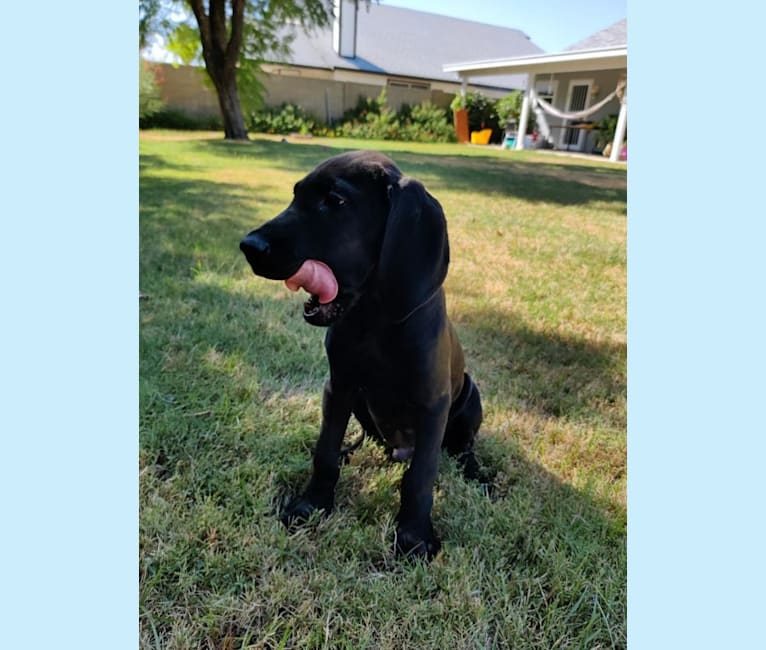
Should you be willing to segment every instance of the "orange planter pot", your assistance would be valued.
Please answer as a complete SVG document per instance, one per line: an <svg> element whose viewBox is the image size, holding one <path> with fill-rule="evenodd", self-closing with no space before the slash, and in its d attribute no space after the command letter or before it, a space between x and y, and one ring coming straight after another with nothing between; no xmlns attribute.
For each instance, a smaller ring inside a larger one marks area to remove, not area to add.
<svg viewBox="0 0 766 650"><path fill-rule="evenodd" d="M453 122L458 141L458 142L463 143L469 142L468 109L458 109L453 112Z"/></svg>

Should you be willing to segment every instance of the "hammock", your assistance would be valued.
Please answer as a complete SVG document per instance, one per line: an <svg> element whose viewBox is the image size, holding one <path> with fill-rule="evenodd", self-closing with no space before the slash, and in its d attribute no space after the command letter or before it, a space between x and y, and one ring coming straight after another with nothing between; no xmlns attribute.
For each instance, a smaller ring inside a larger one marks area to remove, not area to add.
<svg viewBox="0 0 766 650"><path fill-rule="evenodd" d="M625 82L623 81L618 84L615 90L599 102L586 109L575 112L564 112L554 107L549 103L537 96L534 88L530 88L530 96L533 108L538 108L554 116L562 119L571 120L582 119L594 114L616 97L623 101L624 95Z"/></svg>
<svg viewBox="0 0 766 650"><path fill-rule="evenodd" d="M532 109L535 114L535 117L538 130L543 139L550 142L552 139L551 131L546 119L545 114L536 101L535 102L536 97L533 90L532 93Z"/></svg>

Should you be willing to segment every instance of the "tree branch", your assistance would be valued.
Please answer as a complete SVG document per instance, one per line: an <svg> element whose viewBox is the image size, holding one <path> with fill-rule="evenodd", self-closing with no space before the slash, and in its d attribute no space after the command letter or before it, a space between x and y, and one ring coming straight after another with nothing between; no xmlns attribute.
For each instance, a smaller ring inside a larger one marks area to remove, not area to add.
<svg viewBox="0 0 766 650"><path fill-rule="evenodd" d="M232 0L232 22L231 35L228 43L226 49L225 57L227 66L233 70L239 58L243 35L244 15L246 0Z"/></svg>
<svg viewBox="0 0 766 650"><path fill-rule="evenodd" d="M198 23L203 51L203 54L206 58L208 54L212 52L211 32L208 17L205 12L202 0L187 0L193 12Z"/></svg>
<svg viewBox="0 0 766 650"><path fill-rule="evenodd" d="M226 0L209 0L209 12L211 32L212 39L215 50L215 55L217 58L217 62L223 65L225 61L227 39L226 12Z"/></svg>

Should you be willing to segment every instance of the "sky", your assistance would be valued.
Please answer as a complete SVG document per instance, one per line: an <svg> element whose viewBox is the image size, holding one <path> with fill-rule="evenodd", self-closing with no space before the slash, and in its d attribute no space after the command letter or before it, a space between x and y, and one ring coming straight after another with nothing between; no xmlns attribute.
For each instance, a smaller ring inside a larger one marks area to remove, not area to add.
<svg viewBox="0 0 766 650"><path fill-rule="evenodd" d="M526 33L534 43L547 52L560 51L619 21L627 17L627 0L474 0L470 2L463 0L381 0L384 4L402 7L518 29Z"/></svg>
<svg viewBox="0 0 766 650"><path fill-rule="evenodd" d="M560 51L627 17L627 0L474 0L470 2L463 0L379 0L384 4L444 15L518 29L526 33L535 44L547 52ZM146 57L155 60L172 60L160 45L156 44L146 51Z"/></svg>

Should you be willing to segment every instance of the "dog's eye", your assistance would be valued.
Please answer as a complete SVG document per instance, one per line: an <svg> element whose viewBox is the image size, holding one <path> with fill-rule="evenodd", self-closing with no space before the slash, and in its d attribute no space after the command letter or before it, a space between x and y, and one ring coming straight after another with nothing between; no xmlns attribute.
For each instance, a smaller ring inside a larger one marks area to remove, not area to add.
<svg viewBox="0 0 766 650"><path fill-rule="evenodd" d="M348 200L343 196L337 193L338 192L331 191L327 196L326 202L331 206L337 208L345 206Z"/></svg>

